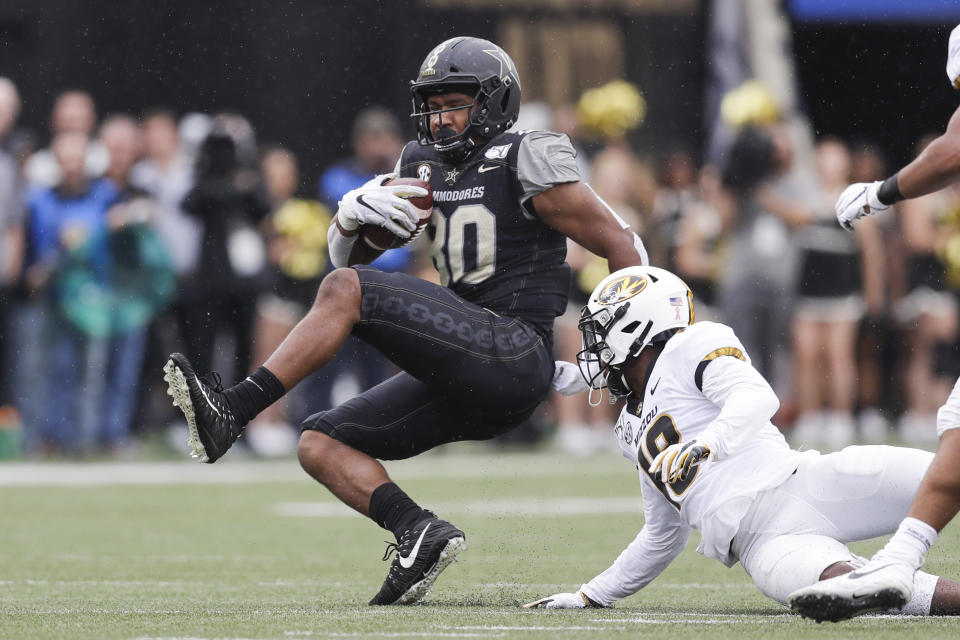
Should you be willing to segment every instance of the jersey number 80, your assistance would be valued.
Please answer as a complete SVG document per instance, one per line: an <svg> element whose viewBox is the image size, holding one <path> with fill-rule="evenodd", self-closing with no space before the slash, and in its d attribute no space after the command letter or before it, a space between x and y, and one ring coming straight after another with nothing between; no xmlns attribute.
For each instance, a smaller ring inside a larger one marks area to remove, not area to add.
<svg viewBox="0 0 960 640"><path fill-rule="evenodd" d="M435 228L435 233L431 248L431 254L444 286L461 282L469 284L479 284L494 274L496 259L496 215L482 204L460 205L447 220L438 208L434 208L431 222ZM475 226L476 243L474 256L466 256L467 227ZM473 268L467 271L467 265L472 264Z"/></svg>

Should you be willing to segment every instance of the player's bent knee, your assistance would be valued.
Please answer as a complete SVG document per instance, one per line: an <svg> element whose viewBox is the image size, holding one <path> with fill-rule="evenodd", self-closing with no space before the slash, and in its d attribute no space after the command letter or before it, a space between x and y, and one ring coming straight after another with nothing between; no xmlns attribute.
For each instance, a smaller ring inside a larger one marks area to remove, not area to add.
<svg viewBox="0 0 960 640"><path fill-rule="evenodd" d="M321 432L313 430L304 430L301 435L297 451L298 459L302 467L309 472L314 465L321 464L330 456L335 454L337 448L343 446L340 442Z"/></svg>
<svg viewBox="0 0 960 640"><path fill-rule="evenodd" d="M822 571L819 577L821 581L830 579L853 571L854 567L853 565L845 561L841 561L832 564Z"/></svg>
<svg viewBox="0 0 960 640"><path fill-rule="evenodd" d="M840 542L827 536L808 534L791 534L772 537L752 548L747 555L740 558L742 564L759 590L768 597L782 604L787 603L787 596L795 590L817 583L832 568L854 561L853 554Z"/></svg>
<svg viewBox="0 0 960 640"><path fill-rule="evenodd" d="M356 271L350 268L338 268L326 276L320 284L313 306L319 306L329 302L335 304L339 308L356 308L358 316L362 292L360 281Z"/></svg>

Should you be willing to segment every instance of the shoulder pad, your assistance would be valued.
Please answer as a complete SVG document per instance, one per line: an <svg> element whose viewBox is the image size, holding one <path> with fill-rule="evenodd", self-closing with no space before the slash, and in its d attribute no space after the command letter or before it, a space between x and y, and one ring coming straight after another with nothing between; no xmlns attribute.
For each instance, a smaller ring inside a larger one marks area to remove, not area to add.
<svg viewBox="0 0 960 640"><path fill-rule="evenodd" d="M705 321L694 324L684 332L685 336L683 347L683 355L686 365L694 369L694 381L698 389L702 390L703 375L706 368L712 361L724 356L733 357L744 362L750 362L745 349L730 327L719 323Z"/></svg>

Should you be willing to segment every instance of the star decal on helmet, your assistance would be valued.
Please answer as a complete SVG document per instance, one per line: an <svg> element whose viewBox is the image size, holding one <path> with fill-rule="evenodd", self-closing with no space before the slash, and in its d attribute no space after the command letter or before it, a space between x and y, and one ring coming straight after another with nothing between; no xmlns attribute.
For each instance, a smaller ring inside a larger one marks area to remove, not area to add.
<svg viewBox="0 0 960 640"><path fill-rule="evenodd" d="M500 66L499 77L503 80L508 76L514 76L511 61L504 51L497 49L484 49L483 52L497 60ZM515 77L510 78L515 81L517 81Z"/></svg>

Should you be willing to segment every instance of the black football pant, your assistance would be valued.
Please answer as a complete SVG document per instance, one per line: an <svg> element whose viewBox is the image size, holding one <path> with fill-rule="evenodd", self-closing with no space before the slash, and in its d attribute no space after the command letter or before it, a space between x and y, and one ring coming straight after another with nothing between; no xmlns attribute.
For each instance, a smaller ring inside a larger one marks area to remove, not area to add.
<svg viewBox="0 0 960 640"><path fill-rule="evenodd" d="M352 333L372 345L404 371L334 409L311 416L303 424L303 429L318 430L377 459L401 459L411 457L443 443L465 440L485 440L504 433L524 421L547 395L554 370L552 347L545 338L521 320L500 315L466 301L446 288L403 273L385 273L370 267L357 266L362 288L362 314Z"/></svg>

